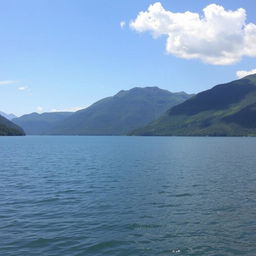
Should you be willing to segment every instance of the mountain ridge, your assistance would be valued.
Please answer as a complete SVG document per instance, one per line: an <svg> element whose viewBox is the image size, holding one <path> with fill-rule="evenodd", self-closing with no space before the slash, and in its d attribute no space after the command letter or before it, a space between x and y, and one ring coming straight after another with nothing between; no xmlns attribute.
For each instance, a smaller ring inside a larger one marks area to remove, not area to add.
<svg viewBox="0 0 256 256"><path fill-rule="evenodd" d="M169 108L184 101L192 96L183 92L179 93L172 93L167 90L164 90L157 87L135 87L129 90L122 90L113 96L107 97L100 100L85 109L77 111L73 115L59 123L49 134L58 135L125 135L129 131L137 127L143 126L153 120L157 118Z"/></svg>
<svg viewBox="0 0 256 256"><path fill-rule="evenodd" d="M34 112L33 113L27 114L24 115L18 118L14 118L12 121L23 128L27 135L42 135L46 133L51 129L60 121L64 119L73 114L73 112L46 112L41 114Z"/></svg>
<svg viewBox="0 0 256 256"><path fill-rule="evenodd" d="M25 134L21 127L18 126L9 120L4 117L0 115L0 136L21 136L25 135Z"/></svg>
<svg viewBox="0 0 256 256"><path fill-rule="evenodd" d="M217 85L210 89L199 93L186 101L170 109L161 117L143 128L135 130L130 135L167 136L256 136L256 126L254 126L256 115L256 111L255 107L256 101L256 75L251 75L228 83ZM250 124L245 125L246 121L246 114L252 121L247 120Z"/></svg>
<svg viewBox="0 0 256 256"><path fill-rule="evenodd" d="M12 114L8 114L4 112L0 111L0 115L4 117L9 120L11 120L15 118L17 118L17 116L11 113Z"/></svg>

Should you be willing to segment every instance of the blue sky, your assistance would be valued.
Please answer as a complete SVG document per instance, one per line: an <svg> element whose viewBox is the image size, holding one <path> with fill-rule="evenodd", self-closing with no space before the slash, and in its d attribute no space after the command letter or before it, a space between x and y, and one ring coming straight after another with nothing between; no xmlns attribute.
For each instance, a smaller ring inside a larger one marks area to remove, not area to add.
<svg viewBox="0 0 256 256"><path fill-rule="evenodd" d="M256 69L255 57L243 57L240 61L227 65L214 65L210 63L206 63L199 59L185 59L166 52L165 48L167 36L163 35L154 40L149 30L141 33L129 27L129 22L136 19L140 11L146 11L150 5L157 1L142 0L138 1L102 0L89 1L85 0L22 0L0 0L0 29L1 33L0 54L0 87L1 99L0 110L5 112L19 115L40 110L44 111L72 109L85 107L104 97L110 96L123 89L129 89L136 86L157 86L174 92L183 91L194 93L208 89L217 84L235 80L237 70L249 70ZM160 3L165 9L175 13L188 11L202 14L202 10L208 5L214 3L222 6L227 10L235 11L239 8L244 8L247 13L246 23L256 23L256 2L249 0L230 0L214 1L202 0L198 1L184 0L164 0ZM126 25L121 29L120 21L125 21Z"/></svg>

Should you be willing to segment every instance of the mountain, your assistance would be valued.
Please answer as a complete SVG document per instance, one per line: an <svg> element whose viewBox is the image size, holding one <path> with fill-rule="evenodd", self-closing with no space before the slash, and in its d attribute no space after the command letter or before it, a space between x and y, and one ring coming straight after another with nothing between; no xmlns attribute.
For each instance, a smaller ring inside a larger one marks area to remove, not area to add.
<svg viewBox="0 0 256 256"><path fill-rule="evenodd" d="M24 131L19 127L4 117L0 115L0 136L18 136L25 135Z"/></svg>
<svg viewBox="0 0 256 256"><path fill-rule="evenodd" d="M14 118L12 121L16 124L23 128L27 135L41 135L45 134L55 126L59 122L72 115L74 113L72 112L53 112L49 113L45 113L41 114L35 113L24 115L18 118Z"/></svg>
<svg viewBox="0 0 256 256"><path fill-rule="evenodd" d="M49 134L66 135L123 135L136 128L144 126L148 123L156 119L164 113L167 109L184 101L192 96L182 92L178 93L174 93L154 87L138 88L137 87L126 91L123 90L111 97L105 98L84 109L77 112L62 122L59 123Z"/></svg>
<svg viewBox="0 0 256 256"><path fill-rule="evenodd" d="M183 136L256 136L256 75L251 75L241 79L225 84L218 85L209 90L200 93L185 102L174 107L167 111L162 117L143 128L135 130L130 134L134 135Z"/></svg>
<svg viewBox="0 0 256 256"><path fill-rule="evenodd" d="M13 120L11 119L16 118L18 117L13 114L7 114L1 111L0 110L0 115L4 117L9 120Z"/></svg>

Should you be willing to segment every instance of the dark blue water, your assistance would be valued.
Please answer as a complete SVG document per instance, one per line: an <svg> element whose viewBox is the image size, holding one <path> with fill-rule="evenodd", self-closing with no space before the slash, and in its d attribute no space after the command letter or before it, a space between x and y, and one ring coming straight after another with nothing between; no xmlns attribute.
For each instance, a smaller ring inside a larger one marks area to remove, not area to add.
<svg viewBox="0 0 256 256"><path fill-rule="evenodd" d="M106 256L124 256L128 255L143 256L169 255L200 256L230 256L239 255L256 256L256 138L237 138L115 137L26 137L0 137L0 256L28 256L32 255L49 256Z"/></svg>

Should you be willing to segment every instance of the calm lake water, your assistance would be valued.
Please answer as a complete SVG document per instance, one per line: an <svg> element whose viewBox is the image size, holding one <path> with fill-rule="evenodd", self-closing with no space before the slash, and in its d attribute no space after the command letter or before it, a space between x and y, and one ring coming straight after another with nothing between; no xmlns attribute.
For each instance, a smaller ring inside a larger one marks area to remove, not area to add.
<svg viewBox="0 0 256 256"><path fill-rule="evenodd" d="M178 255L183 256L233 256L237 255L256 256L256 138L209 138L165 137L48 137L26 136L28 137L0 137L0 256L28 256L32 255L49 256L158 256Z"/></svg>

